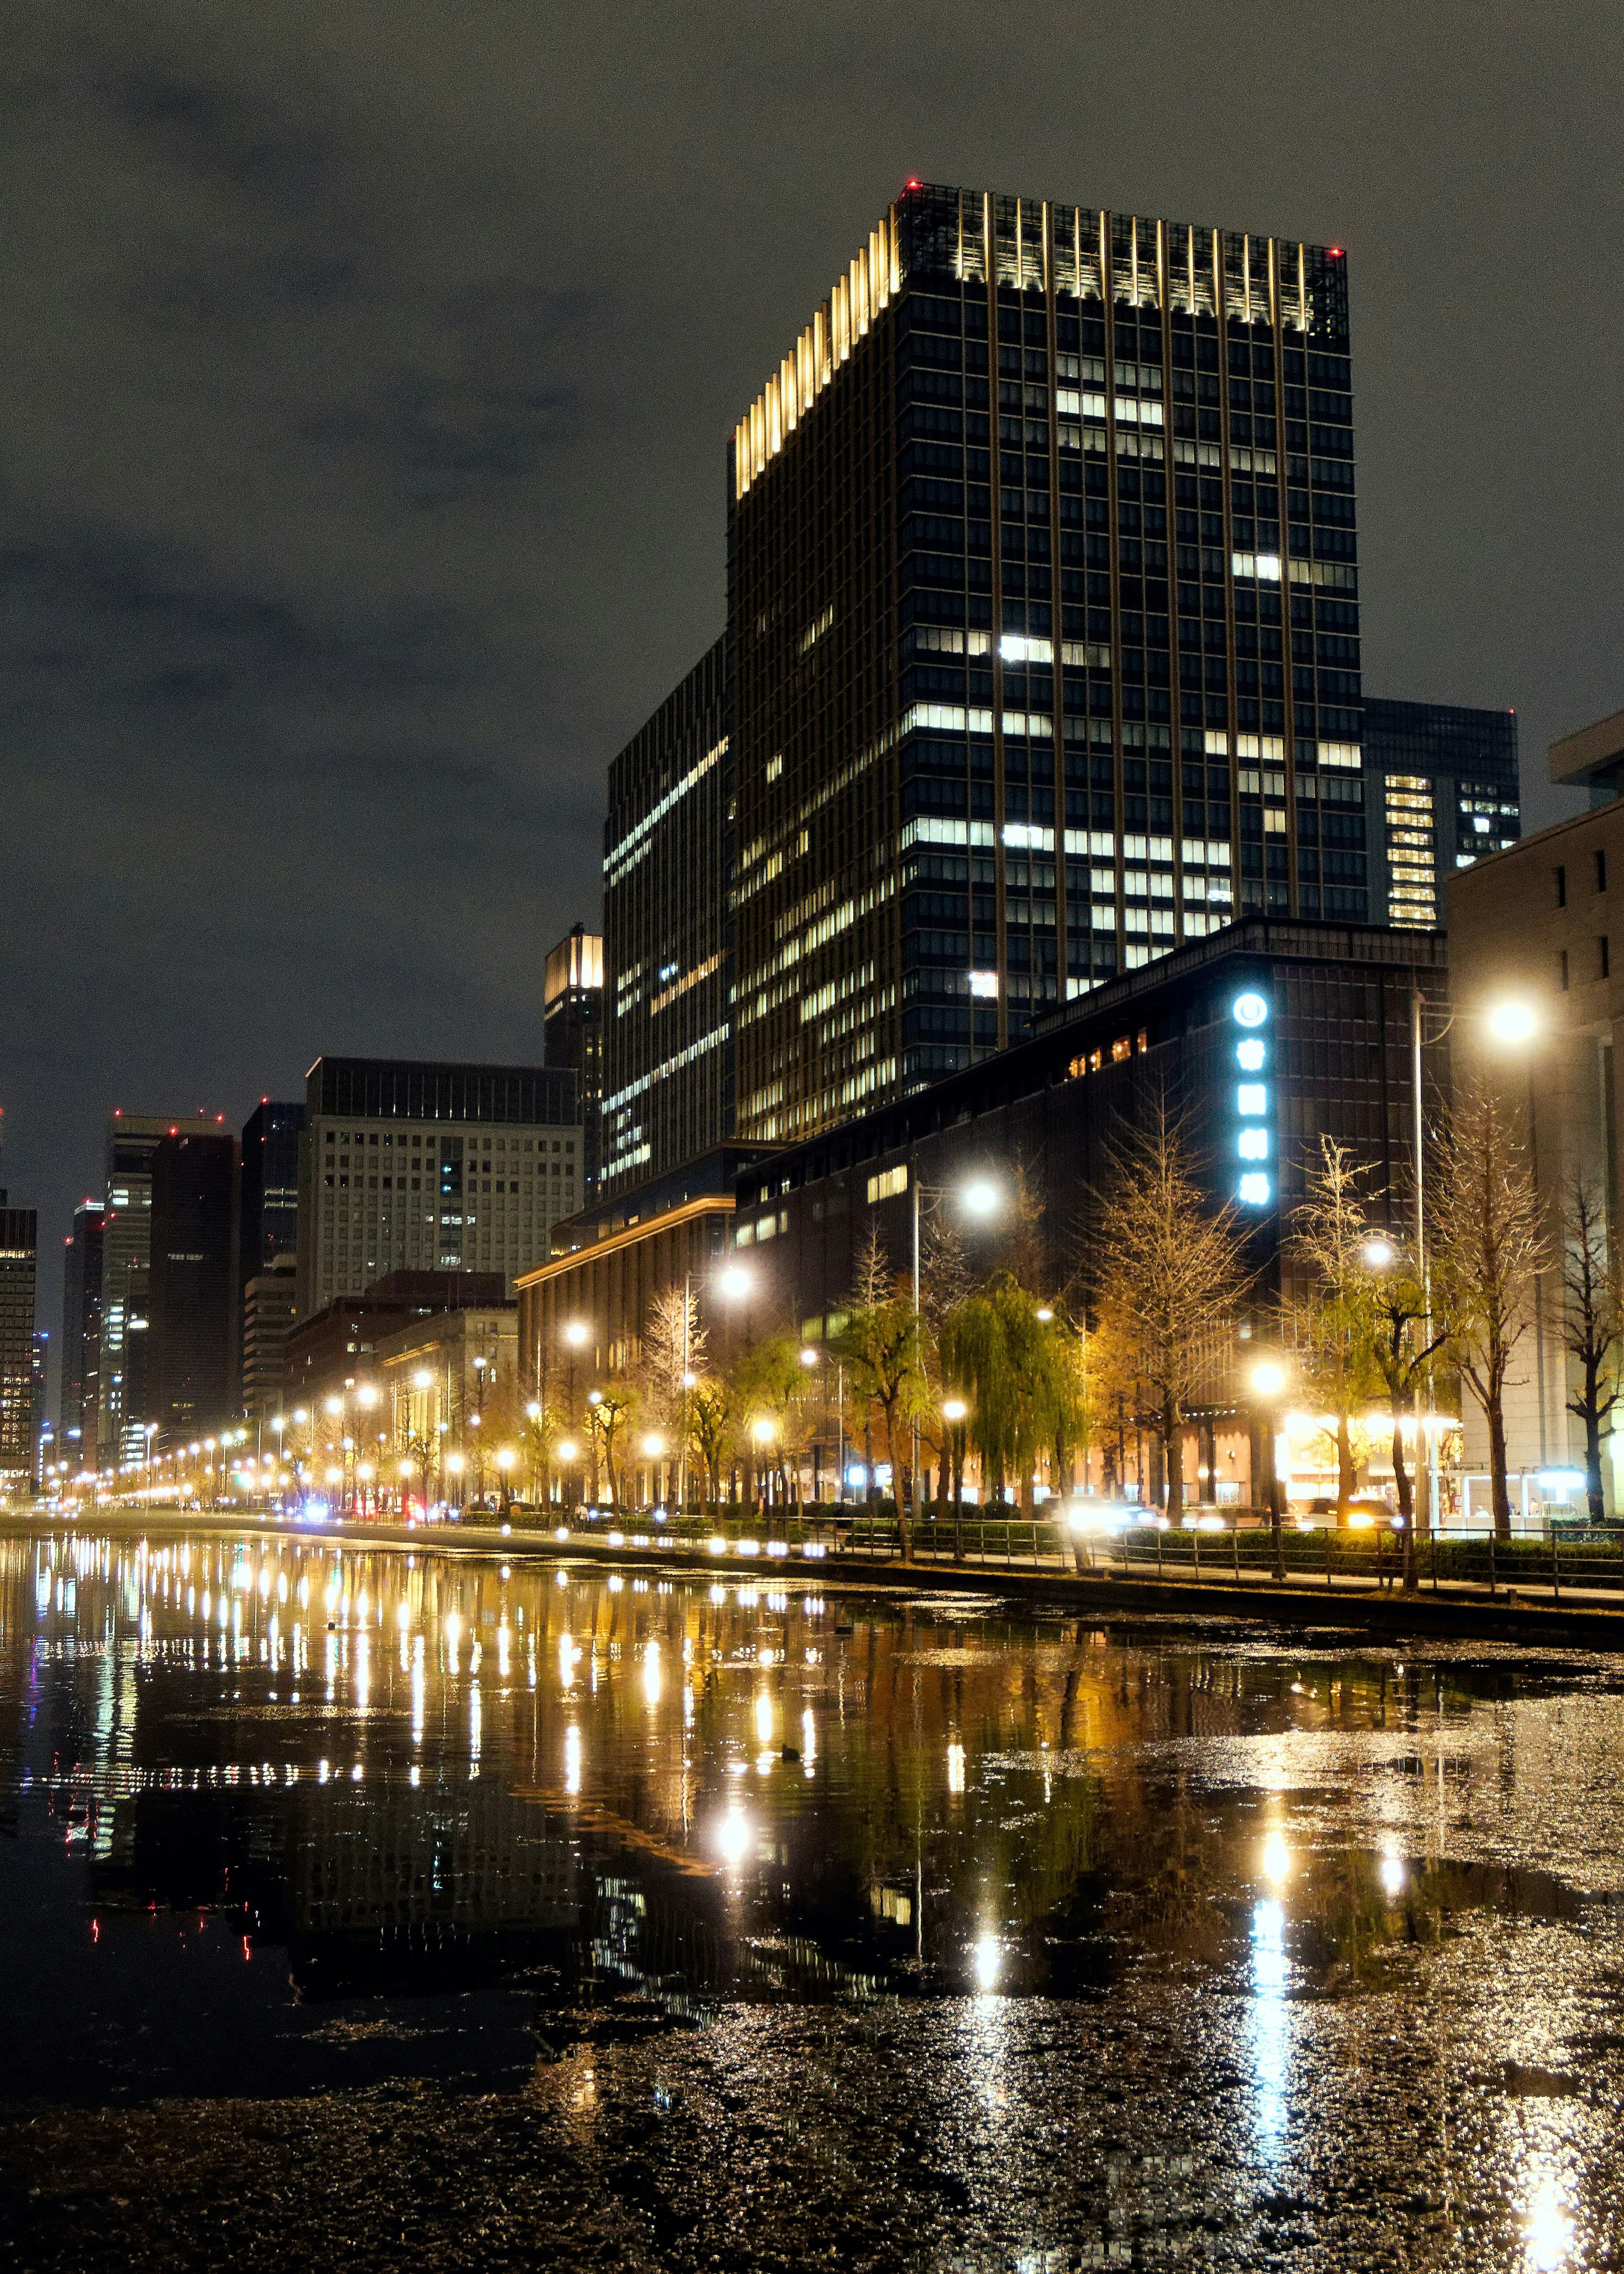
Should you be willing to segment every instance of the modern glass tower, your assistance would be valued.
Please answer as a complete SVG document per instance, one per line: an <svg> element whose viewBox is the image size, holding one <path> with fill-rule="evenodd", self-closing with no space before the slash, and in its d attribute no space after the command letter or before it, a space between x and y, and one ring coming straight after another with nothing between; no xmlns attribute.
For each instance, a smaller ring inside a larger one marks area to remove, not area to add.
<svg viewBox="0 0 1624 2274"><path fill-rule="evenodd" d="M1018 1040L1041 1011L1252 910L1367 917L1347 263L1338 248L912 182L887 212L733 433L730 463L729 595L737 1135L789 1141Z"/></svg>
<svg viewBox="0 0 1624 2274"><path fill-rule="evenodd" d="M1444 885L1449 874L1516 841L1521 832L1517 722L1515 712L1368 697L1365 708L1365 756L1372 918L1401 928L1435 928L1444 922Z"/></svg>
<svg viewBox="0 0 1624 2274"><path fill-rule="evenodd" d="M733 1065L727 907L729 769L727 643L718 639L611 764L605 832L603 968L606 1010L603 1065L601 1193L614 1198L718 1148L731 1133Z"/></svg>

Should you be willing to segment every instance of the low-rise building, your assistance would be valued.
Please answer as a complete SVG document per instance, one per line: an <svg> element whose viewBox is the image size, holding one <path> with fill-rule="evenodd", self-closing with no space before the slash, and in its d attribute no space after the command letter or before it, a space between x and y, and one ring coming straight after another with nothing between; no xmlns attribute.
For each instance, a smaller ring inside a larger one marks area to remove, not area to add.
<svg viewBox="0 0 1624 2274"><path fill-rule="evenodd" d="M1560 1246L1563 1215L1579 1183L1597 1196L1614 1238L1621 1180L1619 1050L1624 999L1624 712L1553 744L1549 756L1553 781L1590 791L1593 809L1526 839L1462 872L1449 886L1448 915L1455 1050L1464 1071L1498 1069L1525 1119L1531 1161L1553 1240ZM1554 1260L1535 1286L1533 1320L1515 1356L1507 1397L1507 1461L1513 1472L1576 1472L1583 1464L1583 1427L1568 1406L1575 1387L1566 1347L1562 1269ZM1602 1470L1610 1507L1624 1507L1624 1415ZM1507 1046L1488 1014L1511 1002L1527 1010L1528 1040ZM1484 1458L1481 1426L1468 1405L1467 1461Z"/></svg>

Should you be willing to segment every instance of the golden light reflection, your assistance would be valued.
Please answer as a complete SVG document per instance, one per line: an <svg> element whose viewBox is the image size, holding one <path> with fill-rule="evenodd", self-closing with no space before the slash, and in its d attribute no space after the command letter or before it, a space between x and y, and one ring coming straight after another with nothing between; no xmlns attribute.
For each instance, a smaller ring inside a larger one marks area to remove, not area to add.
<svg viewBox="0 0 1624 2274"><path fill-rule="evenodd" d="M651 1638L646 1645L643 1655L642 1679L645 1701L651 1708L659 1703L662 1688L662 1675L658 1642Z"/></svg>
<svg viewBox="0 0 1624 2274"><path fill-rule="evenodd" d="M1277 1827L1270 1832L1265 1841L1260 1858L1262 1875L1273 1887L1281 1888L1289 1878L1293 1868L1293 1860L1282 1833Z"/></svg>
<svg viewBox="0 0 1624 2274"><path fill-rule="evenodd" d="M957 1742L951 1742L947 1748L947 1787L950 1794L961 1795L966 1791L966 1757L964 1746Z"/></svg>

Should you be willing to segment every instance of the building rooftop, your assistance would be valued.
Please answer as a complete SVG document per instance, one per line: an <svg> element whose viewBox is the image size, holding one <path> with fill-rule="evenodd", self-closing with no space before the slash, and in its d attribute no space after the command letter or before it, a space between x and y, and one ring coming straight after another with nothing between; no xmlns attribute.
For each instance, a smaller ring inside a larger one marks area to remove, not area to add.
<svg viewBox="0 0 1624 2274"><path fill-rule="evenodd" d="M1621 775L1624 772L1624 709L1552 743L1548 750L1549 774L1553 784L1590 789L1595 802L1620 794Z"/></svg>

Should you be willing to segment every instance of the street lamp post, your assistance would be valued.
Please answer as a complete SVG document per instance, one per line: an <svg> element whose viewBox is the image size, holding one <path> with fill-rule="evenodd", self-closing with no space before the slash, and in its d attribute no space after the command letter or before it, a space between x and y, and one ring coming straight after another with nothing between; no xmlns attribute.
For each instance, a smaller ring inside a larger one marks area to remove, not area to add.
<svg viewBox="0 0 1624 2274"><path fill-rule="evenodd" d="M1269 1508L1273 1545L1273 1577L1279 1582L1284 1579L1282 1496L1276 1462L1275 1441L1276 1434L1275 1405L1285 1382L1284 1369L1275 1361L1265 1359L1252 1367L1251 1383L1259 1401L1264 1420L1264 1485Z"/></svg>

